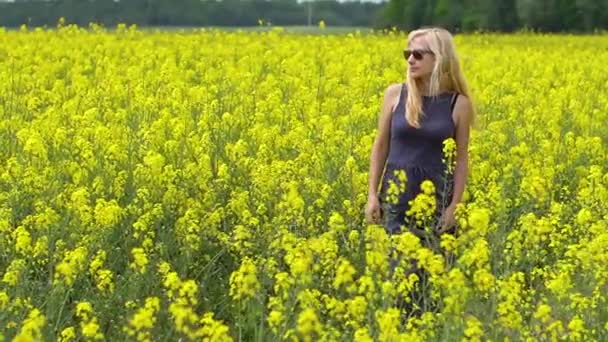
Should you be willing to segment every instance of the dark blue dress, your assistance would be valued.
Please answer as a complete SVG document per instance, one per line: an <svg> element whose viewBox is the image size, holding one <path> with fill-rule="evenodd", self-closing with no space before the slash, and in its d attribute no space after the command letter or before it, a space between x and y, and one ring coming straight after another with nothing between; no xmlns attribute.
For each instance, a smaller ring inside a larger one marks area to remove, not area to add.
<svg viewBox="0 0 608 342"><path fill-rule="evenodd" d="M453 194L453 174L447 172L448 167L444 163L443 143L446 139L455 137L455 128L452 117L452 113L457 94L453 92L443 93L436 97L424 96L422 109L425 114L420 117L420 128L411 127L405 117L405 105L407 93L405 82L402 86L400 100L392 115L391 122L389 152L379 194L384 220L385 230L390 234L396 234L402 231L402 225L418 235L425 228L416 226L413 218L408 217L405 213L410 207L409 201L414 199L421 191L420 186L423 180L427 179L432 181L435 186L436 209L433 226L436 224L444 208L450 204ZM407 178L405 191L400 194L397 204L389 203L386 195L389 179L398 182L394 175L394 170L404 170Z"/></svg>

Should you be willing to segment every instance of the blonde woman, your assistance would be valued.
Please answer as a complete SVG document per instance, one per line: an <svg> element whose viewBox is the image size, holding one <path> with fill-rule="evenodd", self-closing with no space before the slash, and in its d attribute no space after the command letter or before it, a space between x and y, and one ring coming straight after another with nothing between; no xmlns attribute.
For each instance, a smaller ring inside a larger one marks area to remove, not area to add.
<svg viewBox="0 0 608 342"><path fill-rule="evenodd" d="M409 33L404 55L408 65L406 82L391 85L386 89L380 115L377 135L371 151L369 178L369 193L365 213L367 223L383 224L389 234L399 234L403 227L423 237L423 227L418 227L406 214L412 200L421 192L421 183L425 180L433 181L436 191L435 234L455 231L455 207L462 199L468 172L468 148L470 127L475 116L467 85L460 68L452 35L445 29L432 27L419 29ZM395 171L403 171L406 177L405 190L398 197L397 204L387 200L387 190L391 180L399 184L399 177L395 177ZM456 157L453 171L449 171L444 161L443 142L452 137L456 144Z"/></svg>

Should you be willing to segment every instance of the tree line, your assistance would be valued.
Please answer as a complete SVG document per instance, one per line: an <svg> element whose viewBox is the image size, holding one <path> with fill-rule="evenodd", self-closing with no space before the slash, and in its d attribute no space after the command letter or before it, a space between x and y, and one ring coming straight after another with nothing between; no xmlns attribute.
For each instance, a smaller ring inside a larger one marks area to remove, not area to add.
<svg viewBox="0 0 608 342"><path fill-rule="evenodd" d="M454 31L472 31L479 30L507 32L524 29L547 32L588 32L598 30L606 30L608 26L608 0L460 0L391 0L383 10L386 22L396 23L398 27L408 30L430 23L448 28Z"/></svg>
<svg viewBox="0 0 608 342"><path fill-rule="evenodd" d="M509 32L522 29L550 32L586 32L608 29L608 0L392 0L382 3L356 2L338 2L334 0L321 0L301 3L296 0L16 0L12 2L0 2L0 26L15 27L25 24L32 26L54 26L62 16L67 22L85 26L92 21L110 27L119 23L136 24L140 26L255 26L261 22L274 25L315 25L321 20L332 26L360 26L378 28L396 27L405 30L428 25L439 25L456 32L467 32L479 30Z"/></svg>
<svg viewBox="0 0 608 342"><path fill-rule="evenodd" d="M328 25L339 26L354 26L373 27L377 25L375 21L383 5L374 3L319 1L311 3L299 3L295 0L221 0L92 0L18 0L12 3L0 3L0 26L16 27L25 24L31 26L55 26L60 17L64 17L67 23L85 26L92 22L109 26L114 26L119 23L135 24L139 26L257 26L260 21L268 25L297 25L318 24L321 19Z"/></svg>

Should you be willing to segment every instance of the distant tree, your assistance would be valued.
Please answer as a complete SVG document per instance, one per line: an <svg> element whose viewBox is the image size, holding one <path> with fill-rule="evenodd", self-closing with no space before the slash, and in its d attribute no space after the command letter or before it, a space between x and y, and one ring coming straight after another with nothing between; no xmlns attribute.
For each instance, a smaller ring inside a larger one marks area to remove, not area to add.
<svg viewBox="0 0 608 342"><path fill-rule="evenodd" d="M608 28L608 0L503 0L499 1L489 0L389 0L382 12L382 22L384 26L395 26L408 30L425 25L439 25L455 31L489 30L509 32L525 27L543 31L589 31Z"/></svg>
<svg viewBox="0 0 608 342"><path fill-rule="evenodd" d="M120 22L139 25L168 26L184 25L193 26L255 26L260 19L276 25L297 25L316 24L323 19L327 25L390 27L394 26L404 30L430 25L439 25L456 32L477 30L512 31L524 27L545 31L569 31L582 32L608 28L608 0L392 0L379 4L364 2L348 2L340 3L334 0L318 0L311 4L311 12L307 3L300 3L296 0L142 0L16 0L12 3L0 2L0 26L14 26L25 24L32 26L55 26L60 17L66 18L67 22L85 26L92 22L113 26Z"/></svg>

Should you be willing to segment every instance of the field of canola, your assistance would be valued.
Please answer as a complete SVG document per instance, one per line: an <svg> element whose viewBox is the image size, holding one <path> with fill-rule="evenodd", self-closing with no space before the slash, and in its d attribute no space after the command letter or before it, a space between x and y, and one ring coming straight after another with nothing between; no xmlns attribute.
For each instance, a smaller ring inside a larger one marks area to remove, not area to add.
<svg viewBox="0 0 608 342"><path fill-rule="evenodd" d="M31 341L147 340L266 341L354 341L608 340L608 62L608 36L557 36L522 33L514 35L459 35L455 39L478 112L477 124L471 135L470 170L463 207L458 213L459 235L443 235L441 244L451 260L423 246L412 233L389 237L380 226L364 224L369 156L385 87L404 80L405 64L401 54L407 37L397 34L297 35L275 28L265 32L180 31L156 32L121 26L111 31L64 26L56 30L0 30L0 340ZM388 274L388 251L414 258L431 274L426 293L436 301L436 309L411 317L396 304L396 297L406 295L417 279L400 267L391 279Z"/></svg>

